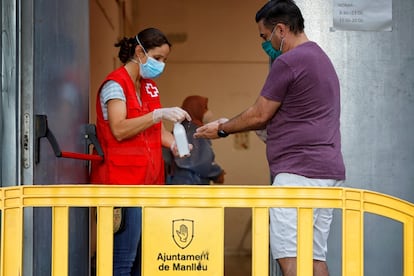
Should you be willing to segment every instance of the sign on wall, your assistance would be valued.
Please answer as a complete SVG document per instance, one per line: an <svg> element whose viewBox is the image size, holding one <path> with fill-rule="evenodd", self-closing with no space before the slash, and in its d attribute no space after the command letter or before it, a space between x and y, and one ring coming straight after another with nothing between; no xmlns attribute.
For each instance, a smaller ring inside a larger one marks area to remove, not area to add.
<svg viewBox="0 0 414 276"><path fill-rule="evenodd" d="M192 276L200 275L217 276L223 275L224 259L224 212L223 208L157 208L144 208L143 213L142 260L143 276L156 276L160 275L167 276L177 275Z"/></svg>
<svg viewBox="0 0 414 276"><path fill-rule="evenodd" d="M392 0L374 0L376 1L368 0L333 0L333 25L334 29L339 30L369 31L392 31Z"/></svg>

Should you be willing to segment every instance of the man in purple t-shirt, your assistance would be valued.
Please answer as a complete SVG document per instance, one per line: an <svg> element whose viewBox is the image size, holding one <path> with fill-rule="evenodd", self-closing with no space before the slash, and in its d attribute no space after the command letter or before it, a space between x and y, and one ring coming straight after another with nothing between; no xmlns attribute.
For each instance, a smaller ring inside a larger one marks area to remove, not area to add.
<svg viewBox="0 0 414 276"><path fill-rule="evenodd" d="M267 156L274 186L309 186L326 187L341 186L345 177L345 168L341 151L340 122L340 87L338 78L330 59L316 43L309 41L304 31L304 20L300 10L292 0L274 0L268 2L257 12L256 17L260 35L263 39L263 48L273 61L271 69L259 97L253 105L239 115L229 120L224 118L198 128L195 137L212 138L225 137L229 134L249 130L266 130L266 139ZM282 208L270 208L270 243L273 256L280 265L284 276L296 276L296 260L297 218L296 209ZM326 263L327 241L333 214L333 209L314 209L313 276L325 276L329 275Z"/></svg>

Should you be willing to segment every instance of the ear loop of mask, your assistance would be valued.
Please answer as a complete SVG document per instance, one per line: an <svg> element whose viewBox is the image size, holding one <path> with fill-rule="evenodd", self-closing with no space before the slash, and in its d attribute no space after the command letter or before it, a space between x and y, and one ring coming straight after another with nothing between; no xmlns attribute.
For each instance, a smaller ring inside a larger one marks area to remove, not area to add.
<svg viewBox="0 0 414 276"><path fill-rule="evenodd" d="M271 35L269 39L267 40L270 41L271 41L273 37L276 27L277 26L273 27Z"/></svg>
<svg viewBox="0 0 414 276"><path fill-rule="evenodd" d="M279 46L279 51L282 52L284 42L285 38L282 38L281 41L280 48ZM271 36L269 40L271 40L274 34L274 32L276 28L276 26L275 26L272 31L272 32Z"/></svg>
<svg viewBox="0 0 414 276"><path fill-rule="evenodd" d="M285 38L282 38L279 50L281 53L282 51Z"/></svg>
<svg viewBox="0 0 414 276"><path fill-rule="evenodd" d="M138 44L143 50L146 56L148 56L147 52L143 46L138 38L138 35L135 36L135 37ZM142 63L140 59L139 56L137 56L139 60L139 61L142 65Z"/></svg>
<svg viewBox="0 0 414 276"><path fill-rule="evenodd" d="M281 43L279 49L280 52L282 52L284 42L285 38L282 38ZM274 32L276 28L276 26L275 26L272 31L271 35L269 39L270 42L274 34Z"/></svg>

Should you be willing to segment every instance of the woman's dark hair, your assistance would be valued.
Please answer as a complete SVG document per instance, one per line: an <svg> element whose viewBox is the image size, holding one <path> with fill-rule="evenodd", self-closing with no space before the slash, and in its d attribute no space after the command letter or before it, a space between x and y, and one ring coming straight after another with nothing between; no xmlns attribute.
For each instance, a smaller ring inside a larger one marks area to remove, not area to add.
<svg viewBox="0 0 414 276"><path fill-rule="evenodd" d="M165 44L171 47L171 43L170 43L165 35L159 30L155 28L147 28L138 33L136 36L129 38L125 37L115 44L115 47L120 47L119 51L118 56L122 63L127 63L134 55L136 46L138 45L138 40L139 40L143 48L148 51L154 48L159 47Z"/></svg>
<svg viewBox="0 0 414 276"><path fill-rule="evenodd" d="M304 32L304 19L299 8L297 6L293 0L273 0L266 3L256 14L255 19L257 23L263 19L263 23L268 29L272 29L277 23L282 23L289 26L290 31L296 34Z"/></svg>

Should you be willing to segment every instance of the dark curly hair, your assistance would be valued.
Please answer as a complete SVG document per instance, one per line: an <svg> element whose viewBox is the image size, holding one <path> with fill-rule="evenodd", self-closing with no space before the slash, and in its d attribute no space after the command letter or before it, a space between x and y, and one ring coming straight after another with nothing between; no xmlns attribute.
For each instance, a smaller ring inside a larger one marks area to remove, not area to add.
<svg viewBox="0 0 414 276"><path fill-rule="evenodd" d="M139 40L145 50L148 51L154 48L159 47L165 44L171 47L171 44L165 35L159 30L155 28L147 28L138 33L136 36L129 38L125 37L115 44L115 47L120 47L119 51L118 56L121 62L125 64L134 56L136 46L138 45L138 41ZM138 36L138 40L136 38Z"/></svg>

